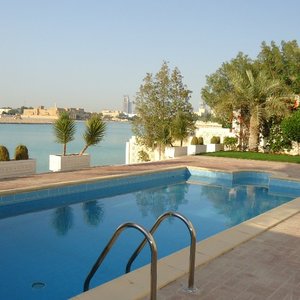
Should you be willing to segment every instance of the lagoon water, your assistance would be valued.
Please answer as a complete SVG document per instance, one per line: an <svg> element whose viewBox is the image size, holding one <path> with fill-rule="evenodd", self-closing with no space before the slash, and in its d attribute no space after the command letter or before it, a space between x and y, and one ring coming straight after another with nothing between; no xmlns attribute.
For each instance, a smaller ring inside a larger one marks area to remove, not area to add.
<svg viewBox="0 0 300 300"><path fill-rule="evenodd" d="M53 126L50 124L0 124L0 144L5 146L8 148L11 160L14 155L15 147L20 144L26 145L29 151L30 158L35 158L37 161L37 173L49 172L49 154L61 154L63 148L61 144L56 143L53 131ZM107 128L104 140L97 145L89 147L86 152L91 154L91 166L125 164L125 147L126 143L132 135L131 124L123 122L107 122ZM74 141L67 144L67 153L78 153L83 148L84 144L82 136L86 124L82 121L78 121L76 124L76 133Z"/></svg>

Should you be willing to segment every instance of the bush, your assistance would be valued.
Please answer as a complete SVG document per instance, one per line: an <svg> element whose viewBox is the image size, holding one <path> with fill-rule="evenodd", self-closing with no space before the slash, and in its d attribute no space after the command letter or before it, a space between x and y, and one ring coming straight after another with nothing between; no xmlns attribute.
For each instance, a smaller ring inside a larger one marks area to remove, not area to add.
<svg viewBox="0 0 300 300"><path fill-rule="evenodd" d="M291 140L292 141L297 142L298 146L298 155L300 155L300 110L296 111L297 112L292 113L292 115L282 121L281 126L282 131L285 137Z"/></svg>
<svg viewBox="0 0 300 300"><path fill-rule="evenodd" d="M8 161L10 160L9 153L8 149L5 146L1 145L0 146L0 161Z"/></svg>
<svg viewBox="0 0 300 300"><path fill-rule="evenodd" d="M210 144L220 144L220 137L214 136L212 137L210 142L212 143Z"/></svg>
<svg viewBox="0 0 300 300"><path fill-rule="evenodd" d="M228 148L231 151L233 151L237 149L237 145L238 139L235 137L225 137L223 142L224 146Z"/></svg>
<svg viewBox="0 0 300 300"><path fill-rule="evenodd" d="M28 150L26 146L24 145L18 145L15 150L15 154L14 159L17 160L25 160L29 159Z"/></svg>
<svg viewBox="0 0 300 300"><path fill-rule="evenodd" d="M273 124L270 129L270 131L269 135L267 139L267 149L272 153L280 153L284 151L285 150L291 150L292 146L291 139L290 141L289 137L284 135L281 128L280 124Z"/></svg>
<svg viewBox="0 0 300 300"><path fill-rule="evenodd" d="M190 144L193 145L198 145L198 138L195 136L194 136L191 141Z"/></svg>
<svg viewBox="0 0 300 300"><path fill-rule="evenodd" d="M198 145L203 145L204 142L203 137L198 137Z"/></svg>
<svg viewBox="0 0 300 300"><path fill-rule="evenodd" d="M146 162L150 161L150 158L148 153L143 150L142 150L138 152L138 160L142 162Z"/></svg>

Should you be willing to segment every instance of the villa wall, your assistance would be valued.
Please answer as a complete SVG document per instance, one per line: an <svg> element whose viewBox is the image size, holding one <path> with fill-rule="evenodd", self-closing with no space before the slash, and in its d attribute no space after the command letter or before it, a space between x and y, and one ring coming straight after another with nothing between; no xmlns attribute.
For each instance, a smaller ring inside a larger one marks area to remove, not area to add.
<svg viewBox="0 0 300 300"><path fill-rule="evenodd" d="M210 139L211 141L212 136L219 136L222 144L224 137L228 136L233 137L237 135L233 132L230 132L230 130L226 128L222 128L222 124L207 122L199 122L199 121L195 123L197 128L195 131L195 135L198 137L202 136L204 140L204 144L210 144ZM126 156L125 163L128 164L138 163L141 162L138 158L139 154L139 151L144 151L148 153L151 161L159 161L159 155L158 150L151 151L151 150L137 144L135 136L132 136L126 144ZM191 145L190 144L192 137L189 137L185 142L184 140L183 146ZM169 155L164 152L161 155L161 159L168 159ZM175 142L173 146L179 146L179 142Z"/></svg>
<svg viewBox="0 0 300 300"><path fill-rule="evenodd" d="M151 151L151 149L147 149L146 147L138 145L135 136L132 136L128 142L126 142L126 150L125 163L128 164L132 164L141 162L139 159L139 151L144 151L149 154L150 161L156 161L160 160L159 157L159 153L157 150ZM166 159L165 154L161 152L161 159Z"/></svg>

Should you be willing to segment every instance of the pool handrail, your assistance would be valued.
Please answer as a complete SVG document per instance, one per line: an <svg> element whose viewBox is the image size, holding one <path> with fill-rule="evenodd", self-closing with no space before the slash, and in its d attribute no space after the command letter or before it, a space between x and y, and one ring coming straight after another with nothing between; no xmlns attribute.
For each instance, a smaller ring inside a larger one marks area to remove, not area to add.
<svg viewBox="0 0 300 300"><path fill-rule="evenodd" d="M125 223L119 226L102 252L99 256L86 278L84 282L84 286L83 291L85 292L89 290L89 285L92 278L100 266L113 245L116 240L123 230L127 228L134 228L140 231L145 237L143 241L147 241L150 247L151 253L151 268L150 273L151 271L150 294L150 300L156 300L157 290L157 247L154 239L151 233L142 226L135 223L130 223Z"/></svg>
<svg viewBox="0 0 300 300"><path fill-rule="evenodd" d="M188 291L191 292L195 291L194 284L195 261L196 243L196 232L192 223L186 217L181 214L177 212L172 211L168 211L168 212L163 213L156 221L152 227L149 232L153 235L157 228L158 228L162 221L168 217L176 217L183 221L187 227L190 233L190 239L191 237L190 246L190 251L189 268ZM125 271L126 273L130 272L131 266L136 257L137 257L145 245L146 243L146 238L144 238L144 239L136 249L135 251L130 258L126 266L126 270Z"/></svg>

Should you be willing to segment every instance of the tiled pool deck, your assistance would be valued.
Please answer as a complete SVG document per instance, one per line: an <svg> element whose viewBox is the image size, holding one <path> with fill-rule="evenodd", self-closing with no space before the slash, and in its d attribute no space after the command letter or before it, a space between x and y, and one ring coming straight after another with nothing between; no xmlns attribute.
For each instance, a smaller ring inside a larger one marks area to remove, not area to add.
<svg viewBox="0 0 300 300"><path fill-rule="evenodd" d="M188 255L186 249L168 257L158 264L158 281L161 288L158 292L158 299L242 299L281 299L300 299L300 197L279 207L197 244L195 283L198 290L195 294L190 294L183 291L187 284L187 277ZM74 172L39 174L31 177L0 180L0 195L24 189L28 190L70 182L89 180L96 178L126 174L132 174L143 171L159 170L163 168L185 166L195 166L204 168L230 171L243 170L257 170L271 172L281 177L300 179L300 165L287 163L278 163L207 157L188 157L160 162L125 166L97 167ZM144 267L114 281L74 298L80 300L91 299L148 299L149 287L149 267Z"/></svg>

